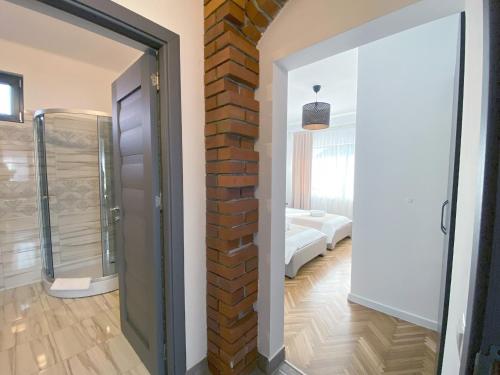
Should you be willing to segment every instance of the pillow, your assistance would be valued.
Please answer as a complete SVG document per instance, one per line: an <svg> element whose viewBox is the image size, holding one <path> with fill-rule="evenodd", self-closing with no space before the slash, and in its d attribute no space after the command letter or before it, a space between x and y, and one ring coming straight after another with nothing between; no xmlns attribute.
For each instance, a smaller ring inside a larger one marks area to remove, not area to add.
<svg viewBox="0 0 500 375"><path fill-rule="evenodd" d="M311 216L314 217L322 217L326 215L326 212L323 210L311 210L310 213Z"/></svg>

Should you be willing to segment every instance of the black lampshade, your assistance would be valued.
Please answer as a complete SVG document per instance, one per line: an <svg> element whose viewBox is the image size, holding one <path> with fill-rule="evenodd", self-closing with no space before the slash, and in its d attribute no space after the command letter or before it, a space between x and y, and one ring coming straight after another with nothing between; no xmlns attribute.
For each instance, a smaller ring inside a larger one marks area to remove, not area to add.
<svg viewBox="0 0 500 375"><path fill-rule="evenodd" d="M317 102L308 103L303 106L302 119L302 127L307 130L319 130L324 129L329 127L330 123L330 107L331 107L329 103L321 102L315 101ZM321 87L320 85L316 85L312 87L314 91L317 94Z"/></svg>

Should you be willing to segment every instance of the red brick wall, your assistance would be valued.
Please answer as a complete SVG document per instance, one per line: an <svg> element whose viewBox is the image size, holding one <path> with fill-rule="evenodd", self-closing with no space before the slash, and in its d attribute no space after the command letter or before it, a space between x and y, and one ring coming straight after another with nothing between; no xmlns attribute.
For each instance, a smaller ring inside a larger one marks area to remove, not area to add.
<svg viewBox="0 0 500 375"><path fill-rule="evenodd" d="M254 97L254 90L258 87L259 55L256 45L265 29L287 0L205 0L205 94L206 116L205 137L206 155L207 235L207 289L208 357L209 367L213 374L241 374L250 372L255 366L257 357L257 314L252 307L257 298L258 274L258 250L252 241L258 228L258 203L253 193L258 182L258 169L259 155L254 150L254 144L259 132L259 104Z"/></svg>

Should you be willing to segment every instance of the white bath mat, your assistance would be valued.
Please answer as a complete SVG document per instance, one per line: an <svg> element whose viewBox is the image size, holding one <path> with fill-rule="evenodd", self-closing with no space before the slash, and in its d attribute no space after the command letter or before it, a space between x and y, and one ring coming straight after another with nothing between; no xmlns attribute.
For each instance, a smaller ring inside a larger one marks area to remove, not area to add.
<svg viewBox="0 0 500 375"><path fill-rule="evenodd" d="M91 278L89 277L85 277L83 278L56 278L52 285L50 289L54 291L62 291L83 290L87 290L90 288Z"/></svg>

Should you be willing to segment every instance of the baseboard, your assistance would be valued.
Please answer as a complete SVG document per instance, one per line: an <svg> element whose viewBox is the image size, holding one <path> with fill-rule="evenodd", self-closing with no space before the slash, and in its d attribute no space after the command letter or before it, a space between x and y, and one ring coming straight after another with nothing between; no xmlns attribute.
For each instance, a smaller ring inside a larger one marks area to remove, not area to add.
<svg viewBox="0 0 500 375"><path fill-rule="evenodd" d="M206 357L203 359L195 365L188 370L186 371L186 375L210 375L210 371L209 371L207 358Z"/></svg>
<svg viewBox="0 0 500 375"><path fill-rule="evenodd" d="M271 374L279 368L281 364L285 361L285 347L284 347L275 354L273 358L270 359L263 355L259 353L258 360L258 366L261 371L265 374Z"/></svg>
<svg viewBox="0 0 500 375"><path fill-rule="evenodd" d="M284 347L271 359L269 359L263 355L259 353L258 356L258 360L257 364L259 369L266 375L271 374L279 368L281 364L285 361L285 349ZM206 357L199 362L188 370L187 369L186 375L210 375L207 358Z"/></svg>
<svg viewBox="0 0 500 375"><path fill-rule="evenodd" d="M437 321L434 321L409 312L398 309L372 300L355 294L349 293L348 296L348 300L350 301L372 309L398 318L409 322L422 327L432 330L437 331L438 327Z"/></svg>

